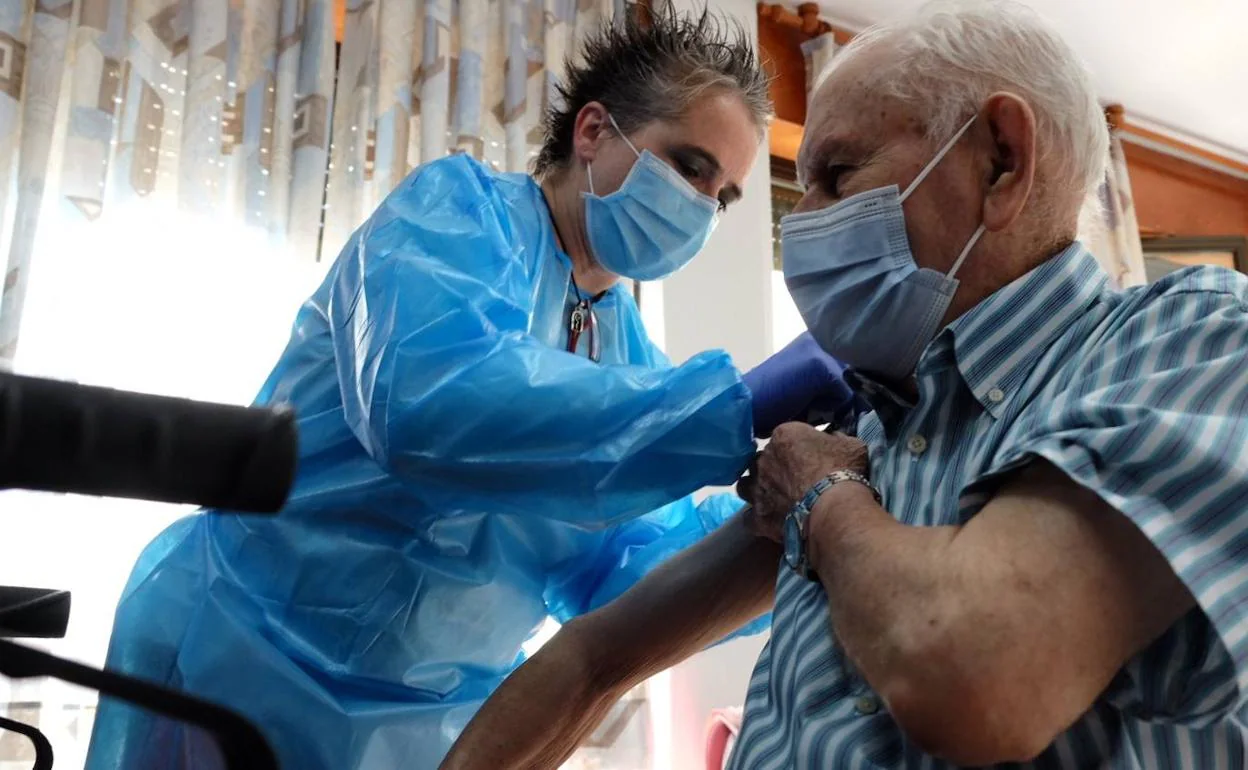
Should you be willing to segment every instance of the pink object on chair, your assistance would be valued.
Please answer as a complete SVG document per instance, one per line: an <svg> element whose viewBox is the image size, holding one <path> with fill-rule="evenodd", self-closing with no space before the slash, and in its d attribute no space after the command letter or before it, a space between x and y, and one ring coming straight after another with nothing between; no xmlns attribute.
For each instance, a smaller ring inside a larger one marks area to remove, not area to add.
<svg viewBox="0 0 1248 770"><path fill-rule="evenodd" d="M743 709L739 707L713 709L708 723L706 745L706 770L724 770L731 755L731 750L740 731L743 717Z"/></svg>

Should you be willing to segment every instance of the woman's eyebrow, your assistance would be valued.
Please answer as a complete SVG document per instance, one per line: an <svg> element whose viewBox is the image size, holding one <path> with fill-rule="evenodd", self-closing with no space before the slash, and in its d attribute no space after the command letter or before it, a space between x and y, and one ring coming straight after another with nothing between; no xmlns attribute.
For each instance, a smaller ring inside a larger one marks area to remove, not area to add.
<svg viewBox="0 0 1248 770"><path fill-rule="evenodd" d="M713 174L718 174L723 168L717 159L711 152L700 146L689 144L683 144L673 147L669 152L674 155L679 154L696 156L701 161L707 165L707 171Z"/></svg>

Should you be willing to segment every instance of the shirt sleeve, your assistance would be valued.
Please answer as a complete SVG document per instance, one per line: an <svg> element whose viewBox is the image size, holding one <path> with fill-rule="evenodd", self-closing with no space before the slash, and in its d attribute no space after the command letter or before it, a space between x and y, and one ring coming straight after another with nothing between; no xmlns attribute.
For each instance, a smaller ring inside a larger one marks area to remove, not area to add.
<svg viewBox="0 0 1248 770"><path fill-rule="evenodd" d="M1201 271L1138 303L1095 340L1084 359L1075 365L1068 384L1021 447L1024 455L1043 457L1129 518L1152 541L1196 599L1198 607L1122 670L1108 695L1110 702L1144 717L1192 726L1206 726L1241 708L1248 693L1248 312L1243 280L1218 271Z"/></svg>
<svg viewBox="0 0 1248 770"><path fill-rule="evenodd" d="M534 300L533 247L506 213L528 216L508 209L490 178L465 159L453 158L427 165L394 191L345 248L328 287L327 311L346 420L376 462L418 490L424 500L443 510L480 510L519 515L540 515L597 527L636 517L707 485L731 485L753 452L749 394L725 352L703 353L676 367L601 365L543 344L529 333Z"/></svg>

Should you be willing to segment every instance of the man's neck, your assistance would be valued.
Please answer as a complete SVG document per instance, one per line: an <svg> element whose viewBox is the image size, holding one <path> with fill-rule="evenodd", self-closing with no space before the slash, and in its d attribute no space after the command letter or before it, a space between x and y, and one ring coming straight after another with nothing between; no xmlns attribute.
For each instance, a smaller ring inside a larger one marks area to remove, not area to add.
<svg viewBox="0 0 1248 770"><path fill-rule="evenodd" d="M1024 276L1042 264L1064 252L1076 239L1073 234L1060 235L1012 237L996 240L985 238L976 256L992 266L986 270L969 269L959 276L961 285L940 325L943 329L998 291Z"/></svg>

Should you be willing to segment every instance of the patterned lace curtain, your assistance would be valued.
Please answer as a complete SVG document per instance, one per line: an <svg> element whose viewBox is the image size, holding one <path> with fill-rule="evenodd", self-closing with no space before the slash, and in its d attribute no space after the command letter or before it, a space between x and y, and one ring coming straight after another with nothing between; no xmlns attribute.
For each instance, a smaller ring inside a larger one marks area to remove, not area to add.
<svg viewBox="0 0 1248 770"><path fill-rule="evenodd" d="M541 144L541 118L556 96L554 86L568 55L578 50L581 38L607 19L622 18L623 0L348 0L333 126L333 140L322 255L333 258L355 228L416 165L456 152L466 152L500 170L526 171Z"/></svg>
<svg viewBox="0 0 1248 770"><path fill-rule="evenodd" d="M116 250L135 232L148 244L167 242L173 257L179 241L230 251L221 234L261 244L260 250L309 261L333 259L351 232L414 166L462 150L503 169L523 172L540 144L540 118L550 103L564 60L588 31L623 10L626 0L347 0L344 39L335 59L334 0L3 0L0 8L0 253L7 264L0 306L0 366L10 365L16 351L33 258L76 248L48 233L92 232L73 242Z"/></svg>
<svg viewBox="0 0 1248 770"><path fill-rule="evenodd" d="M1111 108L1110 144L1105 177L1095 194L1095 198L1085 207L1080 225L1080 237L1098 259L1115 286L1122 288L1147 283L1142 246L1125 155Z"/></svg>
<svg viewBox="0 0 1248 770"><path fill-rule="evenodd" d="M177 252L173 238L192 220L212 231L222 223L258 231L275 247L315 256L328 151L326 126L332 97L334 54L331 0L12 0L0 4L0 209L6 216L0 251L7 263L0 307L0 361L11 361L16 349L31 263L46 232L111 221L112 231L170 229L170 253Z"/></svg>

